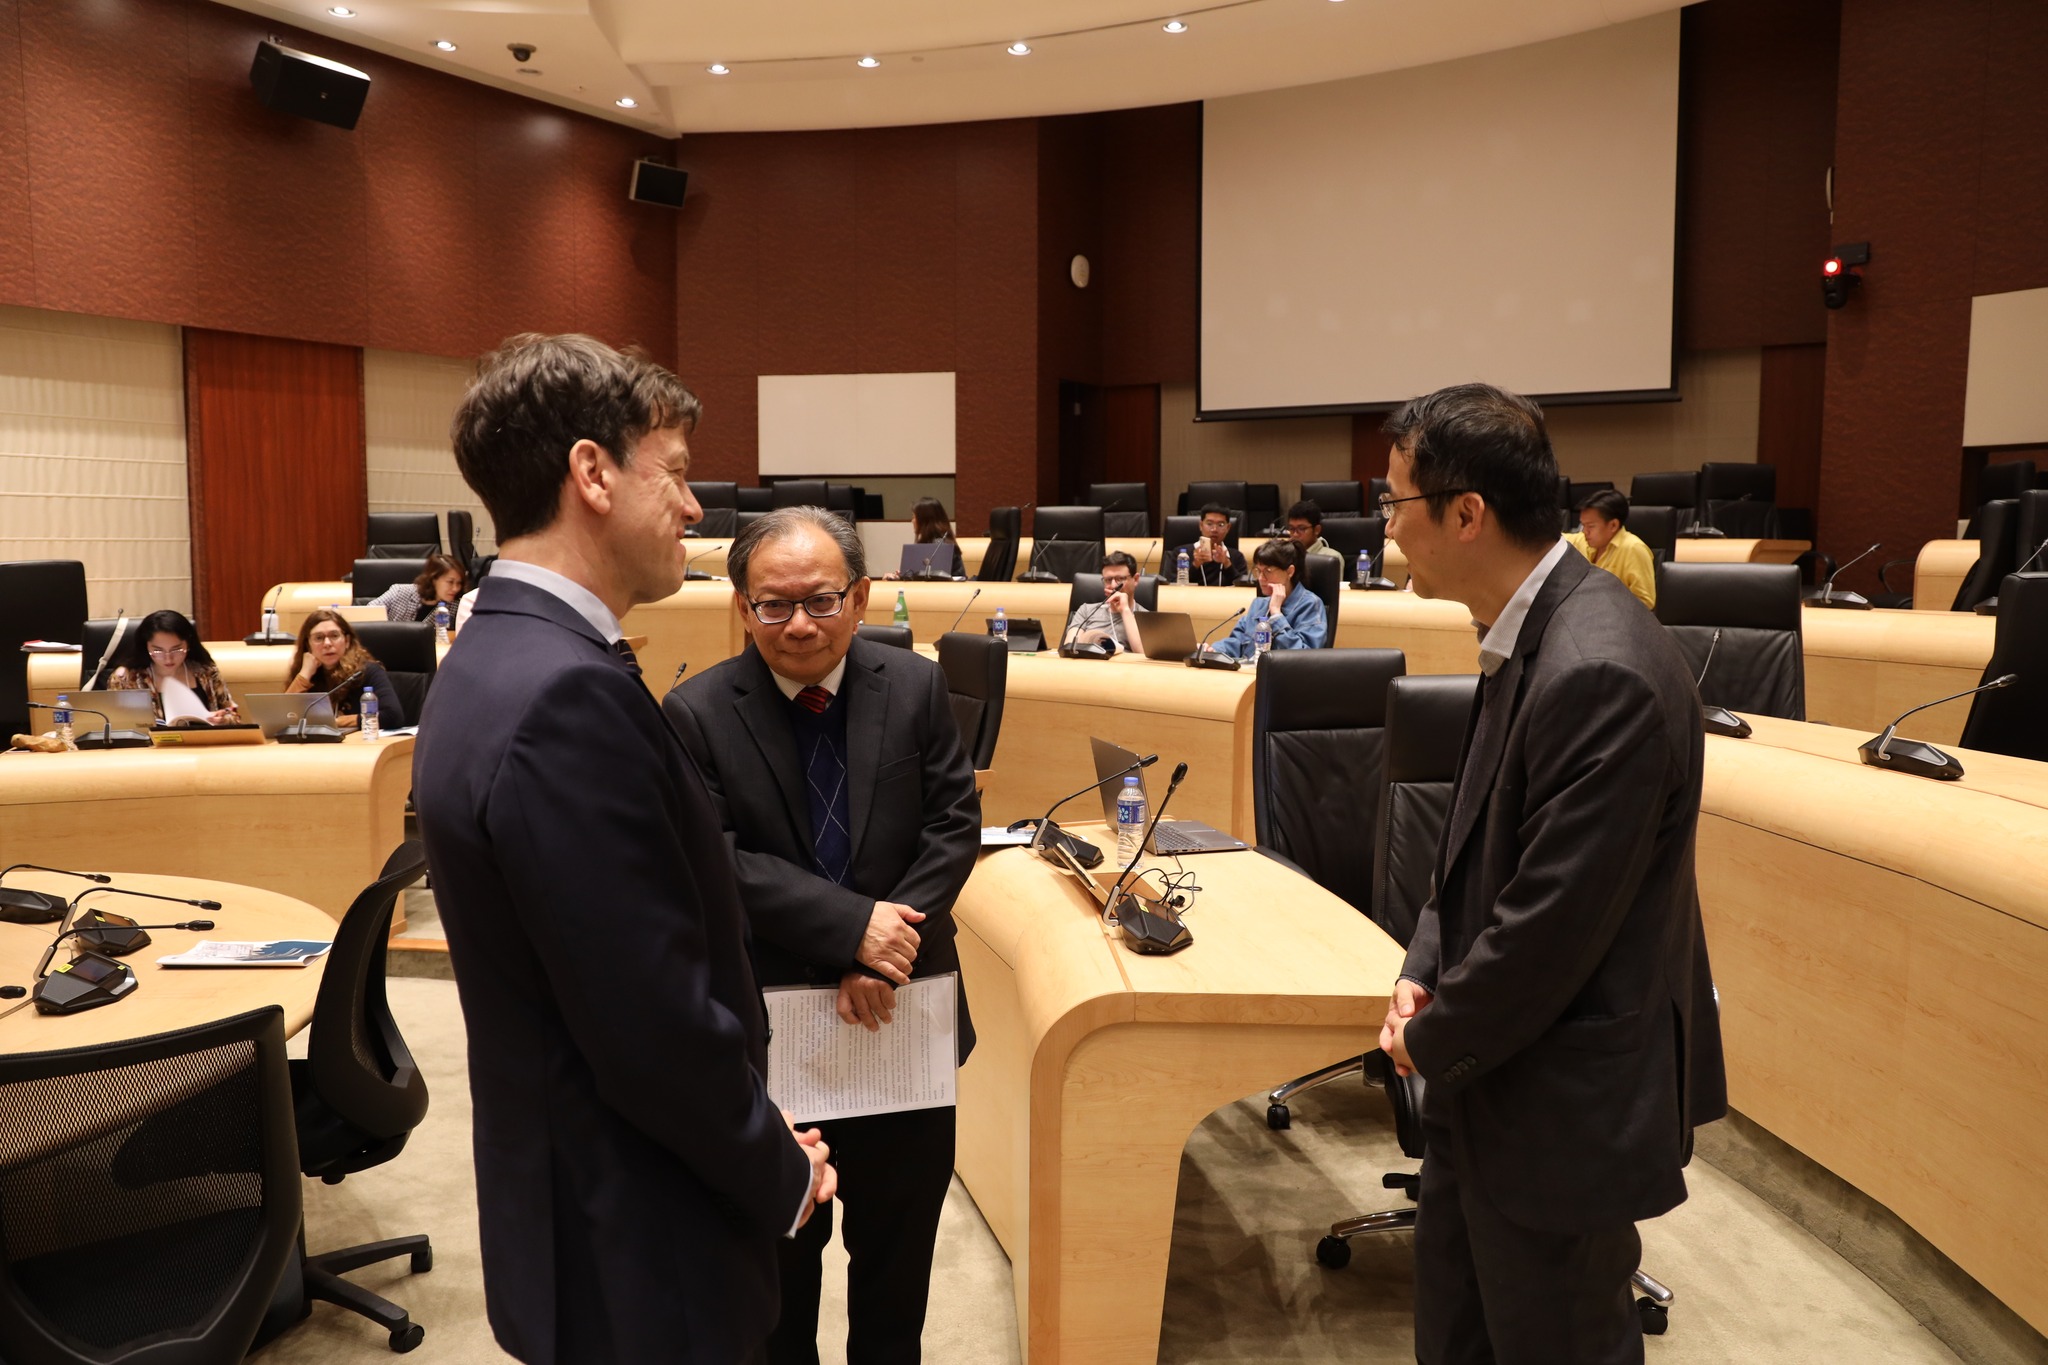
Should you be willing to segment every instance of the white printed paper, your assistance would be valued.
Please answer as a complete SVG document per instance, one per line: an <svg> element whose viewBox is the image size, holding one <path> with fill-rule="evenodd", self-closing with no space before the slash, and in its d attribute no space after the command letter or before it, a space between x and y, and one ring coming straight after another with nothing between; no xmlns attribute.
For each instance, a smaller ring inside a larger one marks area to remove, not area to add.
<svg viewBox="0 0 2048 1365"><path fill-rule="evenodd" d="M209 720L211 711L192 688L175 678L167 677L160 681L158 690L162 704L164 724L174 724L182 720L195 720L203 723Z"/></svg>
<svg viewBox="0 0 2048 1365"><path fill-rule="evenodd" d="M864 1115L948 1106L955 1103L957 973L947 973L896 987L893 1021L874 1032L842 1020L836 1012L837 988L771 988L764 992L771 1030L767 1083L771 1098L802 1124Z"/></svg>
<svg viewBox="0 0 2048 1365"><path fill-rule="evenodd" d="M331 941L293 940L239 942L202 940L181 953L162 956L156 960L160 966L217 967L302 967L328 952L332 946Z"/></svg>

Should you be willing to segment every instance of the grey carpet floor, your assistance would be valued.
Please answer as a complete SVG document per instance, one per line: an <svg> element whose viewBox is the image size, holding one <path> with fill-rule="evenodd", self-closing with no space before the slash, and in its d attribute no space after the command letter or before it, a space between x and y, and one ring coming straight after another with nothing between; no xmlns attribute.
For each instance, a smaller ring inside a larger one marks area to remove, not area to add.
<svg viewBox="0 0 2048 1365"><path fill-rule="evenodd" d="M1159 1361L1398 1362L1410 1360L1410 1252L1405 1235L1359 1240L1349 1268L1331 1273L1314 1264L1313 1245L1334 1216L1392 1206L1401 1198L1378 1184L1382 1171L1413 1166L1400 1159L1383 1101L1359 1085L1336 1084L1300 1097L1289 1133L1267 1131L1262 1097L1250 1097L1213 1115L1192 1135L1183 1159ZM1670 1334L1647 1341L1648 1359L1658 1365L1767 1360L1868 1365L1957 1359L1859 1271L1724 1175L1696 1161L1688 1204L1643 1228L1646 1267L1677 1292ZM334 1186L307 1184L308 1246L313 1251L423 1231L433 1236L437 1261L432 1273L411 1277L400 1262L352 1277L404 1304L427 1329L415 1361L503 1362L484 1317L471 1161L463 1031L454 985L445 981L392 979L389 992L402 1029L433 1088L432 1112L398 1160ZM1000 1365L1020 1360L1008 1260L957 1180L942 1223L925 1341L927 1362ZM382 1332L340 1309L316 1304L312 1317L255 1357L266 1365L376 1361L385 1351ZM844 1293L829 1289L821 1318L821 1362L842 1365ZM844 1280L828 1268L828 1287Z"/></svg>

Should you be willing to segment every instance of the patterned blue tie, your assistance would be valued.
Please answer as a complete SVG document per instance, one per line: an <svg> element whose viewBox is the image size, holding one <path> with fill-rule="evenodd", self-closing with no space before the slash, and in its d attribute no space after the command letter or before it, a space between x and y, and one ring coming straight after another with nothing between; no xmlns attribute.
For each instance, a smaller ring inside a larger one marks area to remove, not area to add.
<svg viewBox="0 0 2048 1365"><path fill-rule="evenodd" d="M808 805L816 861L821 875L843 886L848 878L851 860L850 815L845 758L828 733L820 732L809 739L810 751L805 757ZM800 690L795 702L821 716L834 700L831 693L814 685Z"/></svg>

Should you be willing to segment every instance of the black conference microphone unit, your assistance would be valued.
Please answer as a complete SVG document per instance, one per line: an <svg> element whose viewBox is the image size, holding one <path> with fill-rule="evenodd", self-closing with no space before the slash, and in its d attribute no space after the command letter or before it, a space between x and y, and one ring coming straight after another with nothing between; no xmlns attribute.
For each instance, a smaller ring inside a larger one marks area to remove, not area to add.
<svg viewBox="0 0 2048 1365"><path fill-rule="evenodd" d="M1041 560L1042 550L1059 539L1059 533L1055 532L1050 538L1042 541L1034 539L1034 547L1030 562L1032 566L1018 581L1038 583L1055 583L1060 581L1057 576L1038 567Z"/></svg>
<svg viewBox="0 0 2048 1365"><path fill-rule="evenodd" d="M1101 850L1092 844L1065 833L1050 818L1060 807L1113 781L1117 781L1133 772L1154 765L1159 755L1155 753L1136 760L1121 770L1092 782L1054 803L1042 818L1019 820L1008 827L1011 831L1033 826L1035 833L1028 846L1034 853L1043 856L1041 846L1049 834L1085 868L1096 867L1102 860Z"/></svg>
<svg viewBox="0 0 2048 1365"><path fill-rule="evenodd" d="M1853 592L1833 593L1832 583L1839 573L1881 548L1881 543L1874 543L1863 552L1842 564L1828 575L1821 588L1809 591L1803 598L1804 604L1823 607L1867 610L1872 607L1867 598Z"/></svg>
<svg viewBox="0 0 2048 1365"><path fill-rule="evenodd" d="M686 555L684 581L714 581L713 576L706 572L692 567L695 561L718 546L705 546L693 554Z"/></svg>
<svg viewBox="0 0 2048 1365"><path fill-rule="evenodd" d="M207 909L220 909L219 902L177 898L107 887L93 887L68 904L63 921L35 970L36 982L32 993L37 1011L47 1014L69 1014L109 1004L131 993L138 985L133 970L109 954L89 948L82 949L71 962L52 969L52 961L61 942L75 933L118 931L129 932L132 926L103 924L71 929L70 915L85 897L105 891L188 904ZM190 921L188 927L212 927L211 921ZM148 942L146 934L141 934L139 946Z"/></svg>
<svg viewBox="0 0 2048 1365"><path fill-rule="evenodd" d="M294 636L278 629L277 609L285 584L281 583L275 587L270 601L263 610L261 628L256 632L244 637L244 644L254 646L288 645L294 643Z"/></svg>
<svg viewBox="0 0 2048 1365"><path fill-rule="evenodd" d="M1727 709L1702 703L1703 730L1709 734L1738 738L1749 738L1753 733L1753 728L1744 720ZM1723 632L1721 628L1715 628L1707 654L1695 683L1696 692L1703 683Z"/></svg>
<svg viewBox="0 0 2048 1365"><path fill-rule="evenodd" d="M1360 578L1354 577L1349 585L1355 590L1384 591L1397 590L1397 585L1380 573L1386 548L1384 540L1380 550L1370 558L1366 577Z"/></svg>
<svg viewBox="0 0 2048 1365"><path fill-rule="evenodd" d="M0 922L31 924L57 923L68 915L69 901L53 893L0 886ZM13 871L24 869L51 873L104 884L112 880L104 873L78 872L23 862L0 869L0 880Z"/></svg>
<svg viewBox="0 0 2048 1365"><path fill-rule="evenodd" d="M1898 724L1919 711L1978 693L2010 686L2018 680L2017 673L2008 673L1994 680L1960 693L1912 708L1886 727L1883 732L1859 747L1860 760L1867 764L1940 780L1956 780L1965 774L1958 760L1933 746L1919 741L1894 737Z"/></svg>
<svg viewBox="0 0 2048 1365"><path fill-rule="evenodd" d="M1123 891L1127 880L1143 855L1170 799L1187 774L1189 765L1184 762L1177 765L1169 784L1139 841L1137 851L1108 895L1104 908L1117 919L1125 948L1145 955L1168 955L1192 944L1192 936L1179 915L1161 901L1148 906L1132 892Z"/></svg>
<svg viewBox="0 0 2048 1365"><path fill-rule="evenodd" d="M148 935L139 931L148 928L213 928L212 921L194 921L186 924L142 926L107 918L96 908L68 923L57 937L80 936L92 950L116 956L125 955L149 944ZM89 888L73 899L69 908L74 916L83 901L92 895L113 894L163 901L209 911L220 911L223 905L216 900L186 898L109 886Z"/></svg>
<svg viewBox="0 0 2048 1365"><path fill-rule="evenodd" d="M982 591L981 587L976 587L954 621L945 633L951 633L955 632L974 602L981 595Z"/></svg>
<svg viewBox="0 0 2048 1365"><path fill-rule="evenodd" d="M1234 658L1213 654L1208 651L1209 640L1216 632L1232 622L1248 609L1242 607L1217 623L1204 635L1195 652L1186 657L1184 662L1191 667L1236 671L1240 669L1240 661Z"/></svg>
<svg viewBox="0 0 2048 1365"><path fill-rule="evenodd" d="M281 731L275 738L278 743L291 744L340 743L344 736L338 728L324 724L314 729L308 729L316 694L309 693L307 705L296 726ZM318 695L326 698L331 706L337 694L351 686L364 675L367 669L359 669L340 683Z"/></svg>
<svg viewBox="0 0 2048 1365"><path fill-rule="evenodd" d="M2017 574L2026 573L2036 561L2040 560L2044 552L2048 552L2048 539L2044 539L2040 546L2013 572ZM1997 615L1999 598L1996 594L1975 605L1974 612L1980 615Z"/></svg>
<svg viewBox="0 0 2048 1365"><path fill-rule="evenodd" d="M148 736L135 731L125 729L117 731L112 728L110 717L105 713L95 709L73 705L61 707L51 704L29 701L30 708L54 712L61 710L68 713L94 715L102 720L102 728L98 733L74 734L74 743L79 750L94 749L146 748L152 743Z"/></svg>

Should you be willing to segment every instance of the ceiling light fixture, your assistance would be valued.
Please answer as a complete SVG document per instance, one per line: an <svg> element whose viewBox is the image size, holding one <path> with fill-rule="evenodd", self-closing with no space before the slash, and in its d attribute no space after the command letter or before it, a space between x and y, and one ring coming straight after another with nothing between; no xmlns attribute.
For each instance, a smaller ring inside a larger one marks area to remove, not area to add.
<svg viewBox="0 0 2048 1365"><path fill-rule="evenodd" d="M1165 23L1162 27L1164 32L1171 34L1179 34L1188 31L1188 25L1180 20L1176 19Z"/></svg>
<svg viewBox="0 0 2048 1365"><path fill-rule="evenodd" d="M433 46L437 49L444 52L453 52L458 50L458 45L450 40L443 39L434 41Z"/></svg>
<svg viewBox="0 0 2048 1365"><path fill-rule="evenodd" d="M1032 50L1026 42L1018 41L1009 45L1006 50L1010 56L1029 56Z"/></svg>
<svg viewBox="0 0 2048 1365"><path fill-rule="evenodd" d="M627 97L621 97L615 100L615 106L623 108L630 109L638 107L638 101L628 95Z"/></svg>
<svg viewBox="0 0 2048 1365"><path fill-rule="evenodd" d="M713 63L707 69L708 73L714 76L722 76L730 74L731 68L722 63Z"/></svg>
<svg viewBox="0 0 2048 1365"><path fill-rule="evenodd" d="M863 69L873 69L877 67L881 64L880 59L870 55L859 58L856 64Z"/></svg>
<svg viewBox="0 0 2048 1365"><path fill-rule="evenodd" d="M354 18L357 12L347 6L329 6L327 11L331 16L342 18Z"/></svg>

